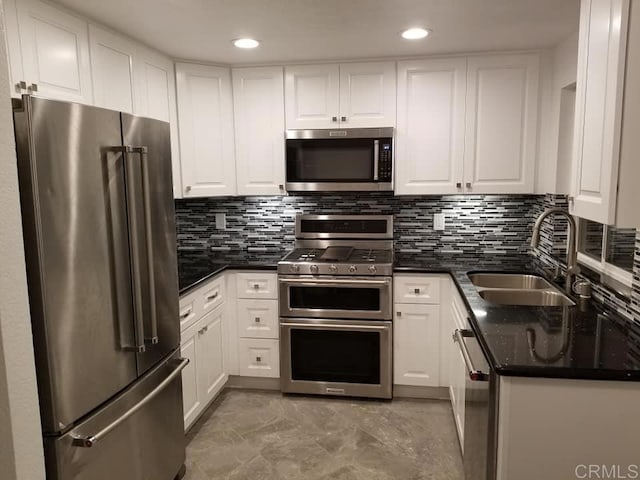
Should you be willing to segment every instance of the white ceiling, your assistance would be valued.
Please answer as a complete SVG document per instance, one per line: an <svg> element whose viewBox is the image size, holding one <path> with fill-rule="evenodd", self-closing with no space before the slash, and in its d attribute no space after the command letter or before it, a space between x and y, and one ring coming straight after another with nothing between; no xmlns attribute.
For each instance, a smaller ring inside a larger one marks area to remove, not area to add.
<svg viewBox="0 0 640 480"><path fill-rule="evenodd" d="M56 0L57 2L156 48L176 58L233 64L396 56L551 47L578 30L579 0ZM423 26L434 31L428 39L410 42L399 37L400 31L413 26ZM247 36L259 39L263 45L250 52L232 47L231 40Z"/></svg>

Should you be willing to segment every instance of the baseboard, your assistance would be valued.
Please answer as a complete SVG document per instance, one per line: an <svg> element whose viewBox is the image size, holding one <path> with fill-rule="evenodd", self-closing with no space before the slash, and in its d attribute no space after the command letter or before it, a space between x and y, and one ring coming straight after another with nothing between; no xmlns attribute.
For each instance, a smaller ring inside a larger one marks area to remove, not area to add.
<svg viewBox="0 0 640 480"><path fill-rule="evenodd" d="M225 388L250 389L280 391L280 378L250 377L230 375L226 384L225 383Z"/></svg>
<svg viewBox="0 0 640 480"><path fill-rule="evenodd" d="M393 385L393 398L410 398L427 399L448 400L450 399L448 387L429 387L419 386L397 385Z"/></svg>

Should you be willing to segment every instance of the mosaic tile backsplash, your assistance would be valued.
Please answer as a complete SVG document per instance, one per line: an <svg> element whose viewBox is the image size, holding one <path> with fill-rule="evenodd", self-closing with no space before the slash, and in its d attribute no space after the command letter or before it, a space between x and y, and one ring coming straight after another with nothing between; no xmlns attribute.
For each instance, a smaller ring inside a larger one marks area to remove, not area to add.
<svg viewBox="0 0 640 480"><path fill-rule="evenodd" d="M178 243L181 248L246 249L287 249L293 246L295 216L299 213L326 214L394 214L396 250L407 252L434 251L440 253L527 253L529 246L533 208L539 201L536 195L454 196L431 197L417 196L395 197L390 193L360 193L333 195L294 195L282 197L234 197L211 199L176 200ZM433 217L434 213L445 213L446 229L442 231L433 231ZM226 213L226 230L216 230L215 225L215 213Z"/></svg>
<svg viewBox="0 0 640 480"><path fill-rule="evenodd" d="M262 251L291 249L294 242L294 221L297 213L330 214L392 214L396 217L394 237L397 251L415 253L426 252L468 254L530 253L530 239L534 220L544 209L554 206L567 208L566 197L554 195L476 195L454 196L409 196L395 197L390 193L351 193L322 195L294 195L282 197L229 197L175 200L179 248ZM594 284L594 297L635 321L634 328L640 328L640 233L636 234L633 293L630 301L624 300L603 286ZM545 263L553 267L565 255L566 227L564 220L545 221L542 227L539 249L534 253ZM434 213L445 213L447 228L443 231L433 231L433 217ZM218 230L215 226L215 213L226 213L226 230Z"/></svg>

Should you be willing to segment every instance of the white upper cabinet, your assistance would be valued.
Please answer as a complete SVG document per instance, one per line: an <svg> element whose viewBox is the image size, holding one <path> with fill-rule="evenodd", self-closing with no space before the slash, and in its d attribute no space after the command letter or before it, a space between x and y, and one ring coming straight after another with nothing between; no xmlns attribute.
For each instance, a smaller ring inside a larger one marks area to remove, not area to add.
<svg viewBox="0 0 640 480"><path fill-rule="evenodd" d="M135 44L123 37L115 34L96 25L90 24L89 29L91 60L91 68L93 76L93 86L95 105L100 107L129 113L133 113L135 104L134 91L134 74L133 76Z"/></svg>
<svg viewBox="0 0 640 480"><path fill-rule="evenodd" d="M539 65L539 54L521 54L517 55L496 55L468 57L465 141L465 188L468 193L533 193L534 183L537 134Z"/></svg>
<svg viewBox="0 0 640 480"><path fill-rule="evenodd" d="M640 175L640 167L637 157L640 141L637 134L640 121L640 97L637 92L640 79L640 6L628 0L582 0L579 36L578 71L576 99L573 200L570 204L571 212L575 215L605 224L615 224L622 227L637 227L640 223L640 214L637 205L637 181Z"/></svg>
<svg viewBox="0 0 640 480"><path fill-rule="evenodd" d="M169 122L170 126L174 198L182 198L182 186L181 177L177 111L176 100L176 88L174 64L169 58L139 45L134 61L135 99L135 114Z"/></svg>
<svg viewBox="0 0 640 480"><path fill-rule="evenodd" d="M238 68L232 70L235 131L237 190L238 195L276 195L284 193L285 174L284 105L284 79L282 67L264 67L260 68Z"/></svg>
<svg viewBox="0 0 640 480"><path fill-rule="evenodd" d="M285 91L286 129L316 129L341 127L345 128L386 127L395 126L396 95L395 62L371 62L365 63L289 66L285 70Z"/></svg>
<svg viewBox="0 0 640 480"><path fill-rule="evenodd" d="M396 176L395 187L396 194L448 194L462 192L464 148L466 74L466 58L403 61L398 63L398 112L396 136L395 157Z"/></svg>
<svg viewBox="0 0 640 480"><path fill-rule="evenodd" d="M358 128L371 127L387 127L396 125L396 73L395 62L353 63L340 65L340 111L339 120L342 127Z"/></svg>
<svg viewBox="0 0 640 480"><path fill-rule="evenodd" d="M178 63L176 67L177 83L177 92L183 191L185 197L232 195L236 190L234 148L233 113L230 71L226 68L184 63Z"/></svg>
<svg viewBox="0 0 640 480"><path fill-rule="evenodd" d="M24 93L32 93L39 96L88 104L93 104L88 29L86 21L44 2L37 0L22 0L17 3L17 24L10 20L8 24L9 47L13 50L11 57L12 72L14 85L21 82L25 83ZM21 56L22 70L16 57L17 52L14 48L18 48ZM12 3L7 5L8 14L12 15ZM17 95L20 91L16 88L12 94Z"/></svg>
<svg viewBox="0 0 640 480"><path fill-rule="evenodd" d="M311 129L332 128L338 126L339 108L339 65L308 65L306 66L288 66L285 70L285 91L286 129Z"/></svg>

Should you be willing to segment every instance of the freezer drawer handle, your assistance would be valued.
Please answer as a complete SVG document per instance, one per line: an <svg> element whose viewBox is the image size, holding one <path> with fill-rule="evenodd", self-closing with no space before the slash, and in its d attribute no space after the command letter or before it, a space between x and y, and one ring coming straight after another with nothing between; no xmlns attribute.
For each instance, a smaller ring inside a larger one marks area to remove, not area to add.
<svg viewBox="0 0 640 480"><path fill-rule="evenodd" d="M71 434L72 439L72 446L78 447L89 448L93 447L101 440L141 409L156 397L179 376L182 370L189 364L189 358L176 359L177 365L173 372L140 401L121 416L94 435L85 435Z"/></svg>
<svg viewBox="0 0 640 480"><path fill-rule="evenodd" d="M454 335L462 353L468 372L470 380L475 381L486 381L490 378L488 374L475 368L463 337L473 337L473 333L468 330L464 330L456 329Z"/></svg>

